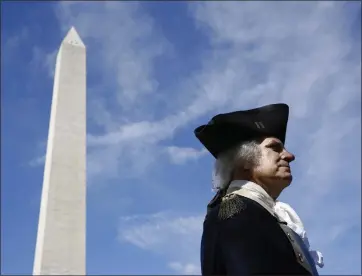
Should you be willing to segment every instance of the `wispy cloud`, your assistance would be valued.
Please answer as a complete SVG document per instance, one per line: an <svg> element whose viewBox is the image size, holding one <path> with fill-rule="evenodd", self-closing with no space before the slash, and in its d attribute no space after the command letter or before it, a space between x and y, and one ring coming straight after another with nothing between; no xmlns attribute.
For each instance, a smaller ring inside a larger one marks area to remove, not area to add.
<svg viewBox="0 0 362 276"><path fill-rule="evenodd" d="M196 264L188 263L184 264L179 262L171 262L170 264L169 262L169 267L181 275L196 275L200 274L200 270L199 266L195 265Z"/></svg>
<svg viewBox="0 0 362 276"><path fill-rule="evenodd" d="M49 79L54 77L55 69L56 56L58 51L58 49L54 49L53 51L49 52L47 52L39 46L35 45L33 48L32 60L29 65L30 66L31 66L34 71L41 69L45 70L48 74Z"/></svg>
<svg viewBox="0 0 362 276"><path fill-rule="evenodd" d="M197 261L199 258L199 245L201 236L203 216L198 215L194 216L182 216L173 212L164 212L148 215L137 215L126 217L122 217L120 220L118 236L119 241L131 243L140 248L160 254L169 260L169 266L178 273L184 273L188 274L199 273L199 265Z"/></svg>
<svg viewBox="0 0 362 276"><path fill-rule="evenodd" d="M21 46L21 43L29 37L29 30L25 27L23 28L22 28L20 32L15 35L7 37L7 38L4 44L5 48L4 50L8 52L9 50L13 49L14 52L15 48Z"/></svg>
<svg viewBox="0 0 362 276"><path fill-rule="evenodd" d="M29 166L34 167L36 167L44 164L45 160L45 155L38 157L33 159L29 161Z"/></svg>
<svg viewBox="0 0 362 276"><path fill-rule="evenodd" d="M169 155L169 157L174 164L184 164L189 161L192 160L196 160L208 153L206 149L203 149L199 150L192 148L185 148L173 146L169 146L171 147L167 147L167 152Z"/></svg>
<svg viewBox="0 0 362 276"><path fill-rule="evenodd" d="M36 167L44 165L46 157L46 149L47 141L45 140L46 141L39 142L34 149L34 155L37 156L28 161L28 165L31 167Z"/></svg>

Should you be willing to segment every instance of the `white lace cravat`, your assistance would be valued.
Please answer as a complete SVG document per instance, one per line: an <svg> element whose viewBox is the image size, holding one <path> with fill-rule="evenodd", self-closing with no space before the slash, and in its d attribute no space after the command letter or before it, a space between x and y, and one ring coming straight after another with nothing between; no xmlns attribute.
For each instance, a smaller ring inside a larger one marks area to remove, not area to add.
<svg viewBox="0 0 362 276"><path fill-rule="evenodd" d="M305 244L311 255L316 265L322 268L324 266L323 257L322 253L318 251L314 250L310 250L310 244L303 224L300 218L295 211L291 206L285 203L278 201L274 201L264 189L259 185L249 181L239 180L235 180L230 183L227 194L239 189L243 189L247 190L252 193L255 197L265 205L264 208L266 208L281 220L286 222L289 228L290 228L299 235Z"/></svg>
<svg viewBox="0 0 362 276"><path fill-rule="evenodd" d="M323 257L322 253L316 250L311 250L310 248L310 244L303 224L300 218L295 211L291 206L285 203L278 201L276 201L276 203L273 209L280 219L284 220L287 224L289 228L290 228L299 235L305 244L311 255L316 265L317 265L322 268L324 265Z"/></svg>

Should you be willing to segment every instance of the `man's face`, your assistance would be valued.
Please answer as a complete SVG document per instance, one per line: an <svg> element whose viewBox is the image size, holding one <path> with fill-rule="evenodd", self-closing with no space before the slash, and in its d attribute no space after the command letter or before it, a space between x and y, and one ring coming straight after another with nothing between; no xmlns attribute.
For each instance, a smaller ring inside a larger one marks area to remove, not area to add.
<svg viewBox="0 0 362 276"><path fill-rule="evenodd" d="M291 183L292 179L291 169L289 165L295 158L293 154L289 153L284 147L283 143L279 139L271 137L269 137L262 140L261 144L259 145L261 152L261 156L258 164L252 171L253 178L264 184L270 190L280 190L280 192Z"/></svg>

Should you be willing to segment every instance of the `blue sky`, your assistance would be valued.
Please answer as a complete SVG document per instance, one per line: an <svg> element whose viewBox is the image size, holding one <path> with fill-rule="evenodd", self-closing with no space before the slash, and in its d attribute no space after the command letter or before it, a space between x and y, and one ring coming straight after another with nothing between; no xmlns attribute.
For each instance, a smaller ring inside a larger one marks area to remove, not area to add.
<svg viewBox="0 0 362 276"><path fill-rule="evenodd" d="M212 198L211 183L212 158L193 136L193 129L218 113L250 108L276 102L287 102L291 108L286 147L297 156L293 165L294 181L280 198L294 207L304 222L312 247L323 252L326 263L320 274L361 274L361 268L361 94L361 6L359 2L194 2L190 3L144 2L116 2L70 2L2 3L1 64L2 122L1 265L1 274L31 274L33 263L52 90L55 57L61 41L71 26L75 26L87 47L88 85L87 119L88 123L87 162L88 187L87 228L87 274L186 274L199 273L199 245L203 219L207 202Z"/></svg>

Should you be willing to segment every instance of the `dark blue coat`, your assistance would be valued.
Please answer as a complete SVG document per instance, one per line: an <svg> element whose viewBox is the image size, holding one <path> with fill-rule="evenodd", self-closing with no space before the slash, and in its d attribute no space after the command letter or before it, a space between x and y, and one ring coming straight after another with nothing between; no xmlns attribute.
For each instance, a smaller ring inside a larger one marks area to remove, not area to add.
<svg viewBox="0 0 362 276"><path fill-rule="evenodd" d="M229 199L210 207L205 218L201 246L201 265L202 275L318 275L315 265L308 251L300 237L297 234L271 214L256 202L248 198L237 195L232 195Z"/></svg>

